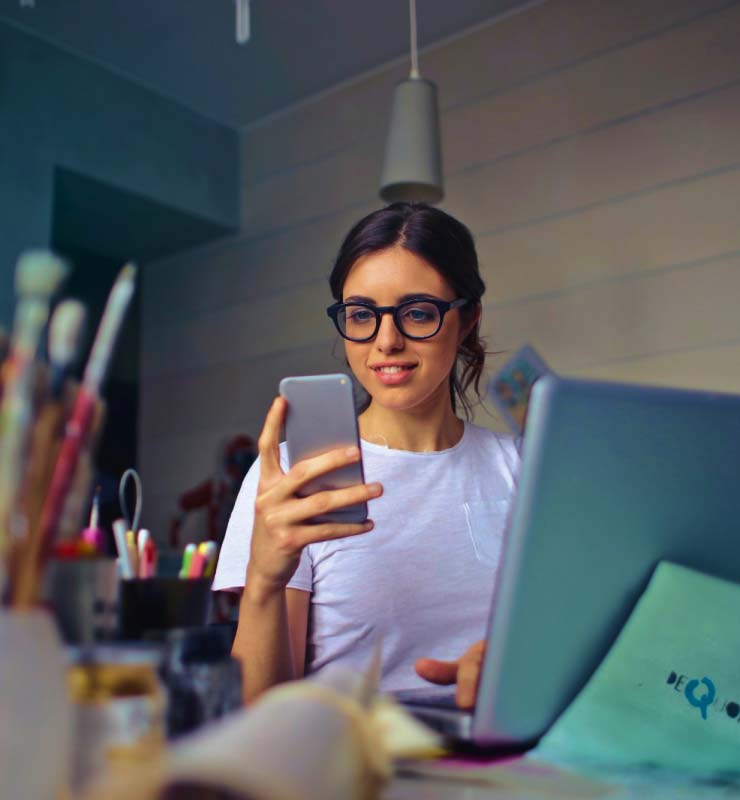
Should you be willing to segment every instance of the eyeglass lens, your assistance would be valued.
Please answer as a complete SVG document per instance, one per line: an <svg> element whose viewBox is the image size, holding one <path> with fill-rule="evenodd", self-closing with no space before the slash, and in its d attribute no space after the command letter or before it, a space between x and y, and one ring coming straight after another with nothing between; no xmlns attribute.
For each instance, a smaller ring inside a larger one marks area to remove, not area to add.
<svg viewBox="0 0 740 800"><path fill-rule="evenodd" d="M397 310L395 316L396 323L404 335L420 338L434 335L440 327L440 312L436 305L422 301L400 306ZM378 324L376 312L366 307L357 305L346 305L342 314L338 314L338 321L342 332L352 339L370 339L375 335Z"/></svg>

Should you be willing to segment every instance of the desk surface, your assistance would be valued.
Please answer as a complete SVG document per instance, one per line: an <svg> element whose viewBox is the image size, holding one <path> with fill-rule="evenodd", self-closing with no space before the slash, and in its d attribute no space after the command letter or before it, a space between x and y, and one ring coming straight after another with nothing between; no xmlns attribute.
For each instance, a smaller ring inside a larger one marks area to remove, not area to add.
<svg viewBox="0 0 740 800"><path fill-rule="evenodd" d="M477 785L446 780L409 777L396 777L381 795L381 800L565 800L565 795L559 792L530 793L483 784ZM684 782L679 779L676 783L670 782L663 785L652 782L641 785L625 785L605 795L605 800L714 800L714 798L725 800L740 800L740 786L699 785Z"/></svg>
<svg viewBox="0 0 740 800"><path fill-rule="evenodd" d="M534 800L534 798L526 798L519 792L513 792L496 788L489 785L475 785L435 779L404 777L394 779L381 796L382 800ZM548 800L552 800L551 794Z"/></svg>

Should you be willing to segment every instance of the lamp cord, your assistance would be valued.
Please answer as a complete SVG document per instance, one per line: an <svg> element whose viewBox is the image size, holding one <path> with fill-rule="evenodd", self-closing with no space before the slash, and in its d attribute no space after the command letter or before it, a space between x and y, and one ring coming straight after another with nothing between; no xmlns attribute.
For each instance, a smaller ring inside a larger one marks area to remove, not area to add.
<svg viewBox="0 0 740 800"><path fill-rule="evenodd" d="M411 66L410 78L419 78L420 74L418 68L417 39L417 28L416 5L415 0L409 0L410 24L410 40Z"/></svg>

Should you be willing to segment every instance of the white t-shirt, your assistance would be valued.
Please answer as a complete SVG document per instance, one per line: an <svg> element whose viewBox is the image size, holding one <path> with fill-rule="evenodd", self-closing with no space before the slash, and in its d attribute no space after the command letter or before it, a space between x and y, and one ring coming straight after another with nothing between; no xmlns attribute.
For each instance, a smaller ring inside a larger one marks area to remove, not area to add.
<svg viewBox="0 0 740 800"><path fill-rule="evenodd" d="M305 547L297 570L288 586L312 593L307 644L307 672L315 672L333 662L366 669L377 639L381 635L383 658L381 688L386 691L429 690L429 685L416 675L412 665L419 656L453 660L484 635L504 527L514 487L518 456L512 439L466 422L462 439L451 449L435 452L414 452L391 449L362 440L361 446L366 481L383 483L384 495L369 502L369 516L376 526L368 533ZM214 590L241 589L245 582L260 461L256 461L245 478L229 522L214 579ZM286 468L286 450L281 444L281 460Z"/></svg>

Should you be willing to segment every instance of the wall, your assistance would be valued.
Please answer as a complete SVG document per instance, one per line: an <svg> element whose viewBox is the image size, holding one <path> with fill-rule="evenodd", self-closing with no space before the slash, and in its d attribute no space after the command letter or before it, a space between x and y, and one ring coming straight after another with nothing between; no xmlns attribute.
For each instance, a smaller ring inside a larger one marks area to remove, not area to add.
<svg viewBox="0 0 740 800"><path fill-rule="evenodd" d="M422 53L422 73L439 83L447 192L443 207L469 224L476 237L488 287L483 326L491 349L511 351L529 340L558 371L577 375L740 391L740 224L740 3L709 0L550 0ZM209 474L218 440L241 429L256 435L280 377L289 374L334 370L342 366L324 310L330 299L325 279L341 237L359 216L378 206L377 186L392 88L406 67L394 65L245 130L243 137L244 188L241 235L160 263L146 275L142 314L141 455L152 525L164 524L179 492ZM498 428L500 421L480 410L476 421Z"/></svg>
<svg viewBox="0 0 740 800"><path fill-rule="evenodd" d="M216 124L110 72L0 22L0 324L9 324L12 313L14 263L20 251L30 246L48 246L52 235L53 170L56 165L233 229L238 221L239 201L237 167L239 160L237 132Z"/></svg>

